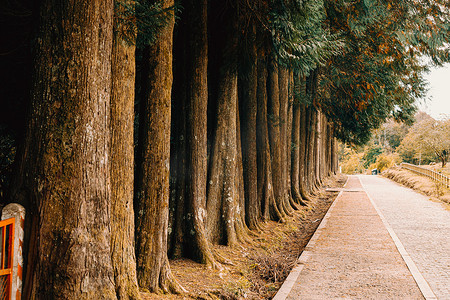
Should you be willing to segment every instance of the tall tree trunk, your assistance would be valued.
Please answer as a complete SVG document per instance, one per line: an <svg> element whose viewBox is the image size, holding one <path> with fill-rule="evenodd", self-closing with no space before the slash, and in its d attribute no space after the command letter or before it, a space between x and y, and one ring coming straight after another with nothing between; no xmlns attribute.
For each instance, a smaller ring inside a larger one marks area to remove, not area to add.
<svg viewBox="0 0 450 300"><path fill-rule="evenodd" d="M268 117L267 106L268 97L267 92L267 83L268 77L266 56L263 49L260 49L258 54L257 71L257 154L257 173L258 195L257 197L261 204L261 211L263 220L267 221L271 218L276 221L285 221L275 202L272 178L271 157L269 141Z"/></svg>
<svg viewBox="0 0 450 300"><path fill-rule="evenodd" d="M158 38L154 44L145 48L143 58L143 89L141 102L138 157L137 164L136 217L136 240L137 274L139 285L143 288L152 291L157 291L161 289L165 292L177 292L180 288L171 274L167 253L168 215L169 202L170 150L170 134L172 75L172 38L174 22L174 17L171 15L166 26L158 34ZM173 5L173 0L163 1L163 7L168 8Z"/></svg>
<svg viewBox="0 0 450 300"><path fill-rule="evenodd" d="M315 115L314 108L311 104L308 108L308 121L307 128L308 132L307 143L307 153L306 160L307 164L306 173L307 191L311 194L315 194L315 189L313 185L314 183L314 161L315 139L316 132Z"/></svg>
<svg viewBox="0 0 450 300"><path fill-rule="evenodd" d="M292 208L289 200L289 196L290 192L288 189L288 159L287 161L288 153L288 136L287 132L288 124L289 88L289 71L287 67L280 64L278 70L279 100L279 112L280 156L280 172L281 178L280 183L280 187L282 191L282 204L285 210L288 214L292 214Z"/></svg>
<svg viewBox="0 0 450 300"><path fill-rule="evenodd" d="M295 202L302 205L306 205L302 198L300 191L301 157L300 155L302 147L300 139L301 123L301 114L300 93L302 77L301 79L298 74L294 74L294 85L295 93L294 101L292 105L293 110L292 131L292 143L291 166L291 191L293 198Z"/></svg>
<svg viewBox="0 0 450 300"><path fill-rule="evenodd" d="M241 45L243 54L240 63L241 69L239 73L239 95L241 111L241 136L244 178L245 206L245 210L246 222L250 229L257 229L261 211L260 203L257 197L257 157L256 134L257 96L257 64L256 41L255 37L256 31L255 24L251 24L246 32L247 35L241 36L240 40L247 42Z"/></svg>
<svg viewBox="0 0 450 300"><path fill-rule="evenodd" d="M327 144L328 146L328 138L329 128L328 123L326 117L324 113L322 113L322 120L323 124L322 129L323 127L322 133L323 137L322 140L322 155L321 176L321 184L323 184L323 180L327 175L328 153L327 148L328 150Z"/></svg>
<svg viewBox="0 0 450 300"><path fill-rule="evenodd" d="M127 43L122 36L125 25L120 23L120 18L115 17L114 22L114 35L112 53L112 65L111 118L110 122L111 134L111 147L109 152L111 181L111 256L114 273L116 294L118 299L140 299L136 273L136 266L134 242L134 221L133 198L134 168L134 141L133 137L134 125L135 69L135 47ZM116 14L123 14L124 7L116 5ZM127 1L124 5L133 5L132 1Z"/></svg>
<svg viewBox="0 0 450 300"><path fill-rule="evenodd" d="M28 259L28 268L24 283L23 297L41 299L115 299L114 276L111 260L110 203L110 164L108 158L110 135L111 60L113 21L113 2L93 0L74 3L67 1L44 1L40 3L40 22L36 40L31 115L26 135L24 151L20 158L19 184L12 195L29 204L28 208L31 213L32 225L25 234L29 236Z"/></svg>
<svg viewBox="0 0 450 300"><path fill-rule="evenodd" d="M207 77L208 51L207 28L207 8L208 4L206 0L197 1L193 0L188 0L186 4L187 19L190 27L188 40L190 44L186 61L189 67L187 69L188 88L187 97L188 105L187 110L188 118L187 122L188 134L187 141L188 145L187 182L187 199L189 206L188 212L192 217L189 221L188 229L194 233L194 237L188 241L189 246L195 249L194 257L205 263L210 267L218 267L207 240L206 227L206 207L207 175L207 114L208 94Z"/></svg>
<svg viewBox="0 0 450 300"><path fill-rule="evenodd" d="M300 131L299 154L299 160L300 164L299 169L299 191L302 198L307 201L310 200L310 195L308 194L307 183L307 151L308 147L307 142L308 133L309 129L308 124L308 110L306 106L306 79L307 78L303 77L300 86Z"/></svg>
<svg viewBox="0 0 450 300"><path fill-rule="evenodd" d="M313 104L312 109L312 134L311 145L312 143L310 162L311 160L310 185L314 194L317 194L318 190L317 182L318 164L318 152L320 128L319 119L319 113L317 109Z"/></svg>
<svg viewBox="0 0 450 300"><path fill-rule="evenodd" d="M307 192L312 194L316 194L317 190L315 184L315 153L317 149L317 113L315 105L316 101L316 94L317 70L313 70L307 79L307 86L306 93L310 103L307 110L308 111L307 120L308 118L307 130L308 132L306 145L307 145L306 163L307 165L306 172Z"/></svg>
<svg viewBox="0 0 450 300"><path fill-rule="evenodd" d="M336 138L334 137L333 136L332 143L332 154L333 164L332 162L333 173L336 174L339 172L338 152L338 143Z"/></svg>
<svg viewBox="0 0 450 300"><path fill-rule="evenodd" d="M324 130L323 149L323 160L322 174L323 178L327 177L329 174L328 175L329 167L328 169L329 163L329 139L330 125L327 120L326 116L324 114Z"/></svg>
<svg viewBox="0 0 450 300"><path fill-rule="evenodd" d="M327 168L326 172L327 176L331 176L332 174L333 166L332 168L333 157L332 159L333 155L332 146L333 146L332 142L333 138L333 125L328 120L327 122L328 126L327 139Z"/></svg>
<svg viewBox="0 0 450 300"><path fill-rule="evenodd" d="M323 130L322 149L322 161L323 159L321 171L322 169L321 180L321 184L323 184L323 180L327 175L327 170L328 158L327 160L328 153L327 148L328 138L329 128L328 123L326 117L324 113L322 113L323 123Z"/></svg>
<svg viewBox="0 0 450 300"><path fill-rule="evenodd" d="M186 212L186 158L186 120L185 113L186 111L185 96L178 92L176 96L172 98L172 105L171 140L170 177L170 192L168 234L168 251L173 258L178 258L184 256L185 232L186 224L185 220ZM179 83L184 86L184 82ZM175 83L174 85L174 93L175 91Z"/></svg>
<svg viewBox="0 0 450 300"><path fill-rule="evenodd" d="M320 69L316 68L314 72L314 75L312 83L312 90L314 113L315 136L314 142L313 163L313 176L312 180L313 186L316 192L317 192L320 186L320 170L321 138L322 133L321 114L319 107L318 100L319 102L318 95L318 89Z"/></svg>
<svg viewBox="0 0 450 300"><path fill-rule="evenodd" d="M274 57L269 58L268 70L268 110L269 138L272 168L272 175L275 203L283 218L290 213L284 205L285 198L285 192L283 183L282 170L283 164L282 160L280 115L279 78L278 65Z"/></svg>
<svg viewBox="0 0 450 300"><path fill-rule="evenodd" d="M319 109L316 109L316 121L317 131L315 143L314 160L315 161L314 168L314 183L317 188L321 185L321 171L322 145L323 132L322 123L322 115Z"/></svg>
<svg viewBox="0 0 450 300"><path fill-rule="evenodd" d="M214 133L212 144L207 193L207 231L209 240L213 242L232 246L236 243L235 220L237 204L235 184L237 148L236 124L237 96L237 47L238 41L237 20L237 2L233 1L225 4L218 1L211 4L213 13L211 20L213 27L211 31L211 42L217 66L217 82L216 99L217 109Z"/></svg>
<svg viewBox="0 0 450 300"><path fill-rule="evenodd" d="M234 202L237 204L235 218L236 216L235 226L236 236L238 241L243 242L249 241L248 236L249 231L245 220L246 214L245 206L246 204L244 188L244 171L243 166L241 138L240 139L241 133L240 116L238 106L237 104L236 118L237 124L236 123L237 135L237 148L236 169L235 182L236 196L237 200Z"/></svg>
<svg viewBox="0 0 450 300"><path fill-rule="evenodd" d="M287 191L289 202L292 207L297 210L300 209L301 201L295 201L292 192L292 184L291 180L292 164L292 140L293 116L294 91L294 74L292 69L290 67L288 75L288 108L287 126L286 130L287 134L286 143L287 163L286 177L287 187Z"/></svg>
<svg viewBox="0 0 450 300"><path fill-rule="evenodd" d="M234 222L236 210L236 193L234 179L236 172L237 139L236 131L237 80L237 73L231 70L225 70L219 83L217 119L217 125L211 153L211 163L207 199L207 229L210 240L214 243L223 243L229 245L234 245L236 241Z"/></svg>
<svg viewBox="0 0 450 300"><path fill-rule="evenodd" d="M305 141L304 146L305 144L304 159L304 169L303 173L304 183L304 188L307 195L311 195L310 184L310 161L311 139L311 130L312 132L311 123L311 108L309 105L305 105Z"/></svg>
<svg viewBox="0 0 450 300"><path fill-rule="evenodd" d="M184 13L190 9L186 8L174 28L173 65L173 78L171 109L172 110L171 131L170 188L169 221L168 251L171 257L178 258L184 256L185 244L190 238L185 239L186 221L186 217L187 212L186 205L187 171L186 167L187 161L187 115L187 66L188 62L187 57L187 52L189 47L186 47L188 31L187 18Z"/></svg>

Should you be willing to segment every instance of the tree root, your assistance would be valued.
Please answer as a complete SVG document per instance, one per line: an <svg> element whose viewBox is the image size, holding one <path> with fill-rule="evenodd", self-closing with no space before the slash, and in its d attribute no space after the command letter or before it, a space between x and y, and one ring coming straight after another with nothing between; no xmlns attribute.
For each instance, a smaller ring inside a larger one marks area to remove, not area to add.
<svg viewBox="0 0 450 300"><path fill-rule="evenodd" d="M166 294L170 293L175 294L183 294L188 293L184 287L179 284L171 272L168 259L166 258L161 269L158 286L155 288L149 287L148 291L159 294L163 293ZM148 292L144 287L141 291Z"/></svg>
<svg viewBox="0 0 450 300"><path fill-rule="evenodd" d="M214 250L213 254L216 261L220 263L225 265L229 265L234 266L235 264L231 261L227 259L220 254L216 251Z"/></svg>

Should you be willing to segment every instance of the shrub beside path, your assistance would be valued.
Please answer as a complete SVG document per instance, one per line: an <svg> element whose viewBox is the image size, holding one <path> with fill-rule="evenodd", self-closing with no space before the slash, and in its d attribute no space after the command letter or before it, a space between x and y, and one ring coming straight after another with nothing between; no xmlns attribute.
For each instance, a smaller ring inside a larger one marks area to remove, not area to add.
<svg viewBox="0 0 450 300"><path fill-rule="evenodd" d="M424 299L421 292L383 222L363 188L357 176L350 176L345 188L334 202L332 207L300 258L299 263L274 299Z"/></svg>

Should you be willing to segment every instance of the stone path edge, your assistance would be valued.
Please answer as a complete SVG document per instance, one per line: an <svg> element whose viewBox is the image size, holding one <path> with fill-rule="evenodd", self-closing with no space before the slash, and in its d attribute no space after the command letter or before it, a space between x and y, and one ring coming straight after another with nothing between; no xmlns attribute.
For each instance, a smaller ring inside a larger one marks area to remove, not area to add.
<svg viewBox="0 0 450 300"><path fill-rule="evenodd" d="M339 198L344 193L342 189L334 200L332 204L329 208L327 212L319 225L297 260L297 264L291 271L280 288L277 293L271 300L285 300L291 291L300 274L306 263L311 255L311 250L320 236L323 228L326 224L331 212L333 209ZM347 185L349 178L347 180L343 187Z"/></svg>
<svg viewBox="0 0 450 300"><path fill-rule="evenodd" d="M436 300L438 299L425 279L408 253L393 229L387 221L381 211L376 204L369 194L366 191L366 194L382 221L384 225L388 231L397 248L397 249L402 257L411 273L419 288L422 294L426 300ZM365 190L365 186L359 178L360 182Z"/></svg>

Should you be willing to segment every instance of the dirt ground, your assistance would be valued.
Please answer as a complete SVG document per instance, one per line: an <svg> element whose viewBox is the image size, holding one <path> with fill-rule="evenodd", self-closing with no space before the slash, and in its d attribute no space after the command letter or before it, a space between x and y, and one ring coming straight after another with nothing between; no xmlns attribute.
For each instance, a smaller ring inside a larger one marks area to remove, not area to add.
<svg viewBox="0 0 450 300"><path fill-rule="evenodd" d="M142 293L143 299L171 300L186 299L271 299L276 293L321 221L329 207L339 193L324 191L329 187L342 187L346 179L345 175L338 175L326 180L319 194L305 207L298 211L284 223L279 223L271 221L264 224L261 231L252 233L249 241L233 248L222 246L215 246L214 250L224 258L232 262L232 265L224 265L224 270L215 270L207 269L204 265L185 259L171 260L171 266L172 272L177 280L188 292L182 295L154 294Z"/></svg>
<svg viewBox="0 0 450 300"><path fill-rule="evenodd" d="M384 171L382 175L405 186L413 189L419 192L428 196L433 200L441 201L446 204L450 210L450 191L447 187L446 189L442 184L438 184L430 179L424 176L419 175L402 168L398 167L393 167L389 169Z"/></svg>

